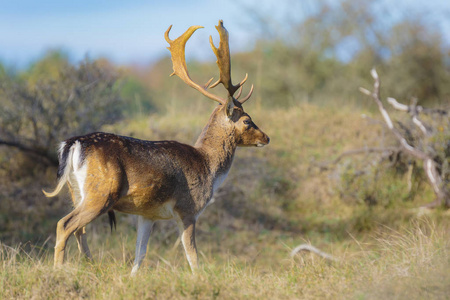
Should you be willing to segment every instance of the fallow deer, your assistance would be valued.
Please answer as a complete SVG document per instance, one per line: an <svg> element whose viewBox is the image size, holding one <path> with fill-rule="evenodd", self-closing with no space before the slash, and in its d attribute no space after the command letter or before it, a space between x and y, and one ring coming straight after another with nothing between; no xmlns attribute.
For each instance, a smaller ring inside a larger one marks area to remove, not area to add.
<svg viewBox="0 0 450 300"><path fill-rule="evenodd" d="M90 260L91 256L86 239L85 226L103 213L108 212L111 224L115 223L114 211L138 215L135 259L131 274L136 273L146 253L148 241L155 220L175 219L180 229L181 239L192 272L198 267L195 237L195 225L198 217L209 203L214 193L228 175L237 146L263 146L269 144L269 137L256 126L249 115L244 112L242 105L252 94L253 86L245 99L238 100L247 76L237 85L232 85L228 33L220 20L217 29L220 37L219 49L215 47L210 36L210 44L216 56L220 74L219 80L210 86L212 79L203 87L193 82L188 73L185 60L185 45L191 35L202 26L193 26L175 40L168 38L171 25L165 33L165 39L169 43L173 66L173 75L177 75L187 84L219 104L214 110L194 146L188 145L174 141L147 141L101 132L71 138L61 143L59 153L58 185L53 192L44 192L47 197L55 197L66 183L69 188L74 206L74 210L57 223L54 266L63 264L67 240L73 233L76 237L79 249ZM228 92L226 99L210 93L207 89L218 85L221 82ZM238 96L233 95L239 90Z"/></svg>

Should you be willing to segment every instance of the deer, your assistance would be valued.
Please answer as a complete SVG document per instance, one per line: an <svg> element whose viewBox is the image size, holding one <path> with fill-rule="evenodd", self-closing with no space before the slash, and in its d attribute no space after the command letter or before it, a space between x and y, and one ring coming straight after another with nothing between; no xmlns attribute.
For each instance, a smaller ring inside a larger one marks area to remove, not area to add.
<svg viewBox="0 0 450 300"><path fill-rule="evenodd" d="M211 35L209 40L212 49L215 54L219 71L219 79L211 86L212 78L203 86L193 81L188 73L185 56L185 45L195 31L203 26L192 26L174 41L169 38L170 26L165 33L165 38L169 45L174 75L178 76L182 81L208 98L219 103L193 146L174 141L149 141L102 132L69 138L61 143L58 151L59 163L57 174L57 185L54 191L50 192L43 191L47 197L53 197L59 194L64 185L68 186L74 209L57 223L54 259L54 267L61 266L64 261L67 242L71 234L75 235L80 253L88 260L92 260L86 237L86 226L102 214L108 213L111 227L116 224L115 211L137 215L137 233L135 258L131 273L133 277L138 270L146 254L148 241L155 221L175 219L178 226L180 237L189 266L193 274L198 268L198 258L195 237L195 230L197 219L211 201L214 193L223 182L229 173L235 154L236 148L242 146L256 146L261 147L269 144L270 138L258 128L242 107L243 103L249 99L253 92L253 84L246 97L240 99L242 88L248 77L248 73L240 83L233 85L231 78L231 65L228 32L220 19L217 29L220 39L218 49L214 44ZM229 93L226 99L208 91L221 83Z"/></svg>

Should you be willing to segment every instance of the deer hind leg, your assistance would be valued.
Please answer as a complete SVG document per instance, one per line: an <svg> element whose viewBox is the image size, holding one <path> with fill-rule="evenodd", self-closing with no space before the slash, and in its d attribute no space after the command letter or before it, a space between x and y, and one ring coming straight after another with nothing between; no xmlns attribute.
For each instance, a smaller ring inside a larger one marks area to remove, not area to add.
<svg viewBox="0 0 450 300"><path fill-rule="evenodd" d="M98 214L91 213L83 211L83 207L79 206L70 213L64 217L57 223L56 238L54 264L56 266L63 264L67 242L72 233L73 235L80 230L97 216Z"/></svg>
<svg viewBox="0 0 450 300"><path fill-rule="evenodd" d="M59 221L57 225L56 239L54 263L55 267L63 263L64 259L65 250L68 238L73 234L80 238L81 246L81 251L88 251L87 244L85 241L85 235L83 232L83 228L104 212L107 212L112 205L113 199L110 195L106 199L90 197L88 194L83 203L77 207L70 213Z"/></svg>
<svg viewBox="0 0 450 300"><path fill-rule="evenodd" d="M86 227L83 227L74 232L77 242L79 251L89 260L92 260L92 256L89 249L87 242L86 233ZM73 183L69 183L68 185L71 195L71 196L74 206L77 206L82 200L79 190L78 184L75 180Z"/></svg>
<svg viewBox="0 0 450 300"><path fill-rule="evenodd" d="M83 228L78 229L74 234L77 240L78 248L80 252L80 253L84 254L84 255L88 260L92 261L92 256L90 252L90 250L87 243L86 232L85 227L81 227Z"/></svg>
<svg viewBox="0 0 450 300"><path fill-rule="evenodd" d="M198 258L196 245L195 238L195 225L196 221L194 217L189 217L185 218L180 218L178 221L178 225L180 230L181 238L182 243L186 254L186 257L190 266L192 273L196 274L195 273L198 268Z"/></svg>

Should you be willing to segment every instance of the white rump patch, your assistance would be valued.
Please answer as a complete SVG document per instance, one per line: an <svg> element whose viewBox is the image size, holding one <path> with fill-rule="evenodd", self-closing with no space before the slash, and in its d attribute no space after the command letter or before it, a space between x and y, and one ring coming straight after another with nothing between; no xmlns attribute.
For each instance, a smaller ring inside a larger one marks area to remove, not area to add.
<svg viewBox="0 0 450 300"><path fill-rule="evenodd" d="M81 205L85 198L85 194L84 185L86 180L87 174L87 162L82 163L81 158L81 145L79 141L76 141L72 147L73 149L72 161L73 171L73 175L71 176L71 180L73 191L76 195L77 201L78 201L77 205Z"/></svg>

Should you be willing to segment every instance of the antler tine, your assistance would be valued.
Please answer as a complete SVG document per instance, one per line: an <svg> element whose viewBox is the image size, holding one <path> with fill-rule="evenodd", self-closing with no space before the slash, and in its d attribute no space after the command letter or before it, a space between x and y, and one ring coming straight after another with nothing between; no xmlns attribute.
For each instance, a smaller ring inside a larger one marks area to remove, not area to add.
<svg viewBox="0 0 450 300"><path fill-rule="evenodd" d="M251 96L254 90L254 86L252 85L248 94L245 98L238 100L241 104L242 104L248 100Z"/></svg>
<svg viewBox="0 0 450 300"><path fill-rule="evenodd" d="M243 87L242 86L238 89L238 93L236 97L235 96L235 100L238 100L240 97L242 93Z"/></svg>
<svg viewBox="0 0 450 300"><path fill-rule="evenodd" d="M232 85L231 74L231 67L229 45L229 36L227 31L223 25L223 21L219 20L218 26L215 26L218 32L220 37L219 48L216 48L210 35L210 43L211 47L215 54L217 58L217 64L219 68L220 74L219 80L210 86L210 88L214 88L216 86L221 82L227 90L230 96L233 96L236 91L244 84L247 79L248 75L237 85Z"/></svg>
<svg viewBox="0 0 450 300"><path fill-rule="evenodd" d="M235 100L238 100L240 97L242 93L243 88L243 84L245 83L248 78L248 74L246 72L245 78L240 82L239 87L240 85L237 96L236 95Z"/></svg>
<svg viewBox="0 0 450 300"><path fill-rule="evenodd" d="M205 96L222 104L224 104L228 101L218 96L210 93L206 90L212 80L212 79L209 80L205 87L200 86L191 79L187 70L185 55L185 47L186 43L195 31L200 28L204 28L201 26L191 26L188 30L175 40L171 40L169 37L169 33L172 27L172 24L165 33L165 38L170 46L166 48L171 52L171 56L173 67L173 72L170 76L176 75L180 78L187 84L193 88L201 92Z"/></svg>
<svg viewBox="0 0 450 300"><path fill-rule="evenodd" d="M209 87L211 83L214 78L212 77L211 79L207 81L205 85L203 87L205 90L209 88L207 87Z"/></svg>

